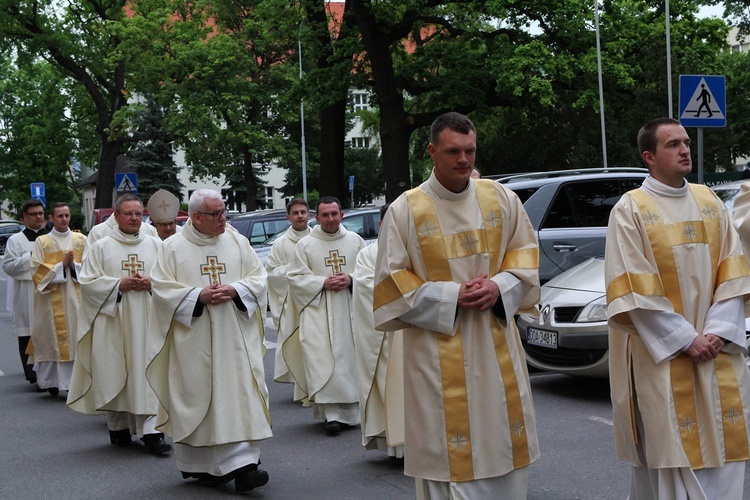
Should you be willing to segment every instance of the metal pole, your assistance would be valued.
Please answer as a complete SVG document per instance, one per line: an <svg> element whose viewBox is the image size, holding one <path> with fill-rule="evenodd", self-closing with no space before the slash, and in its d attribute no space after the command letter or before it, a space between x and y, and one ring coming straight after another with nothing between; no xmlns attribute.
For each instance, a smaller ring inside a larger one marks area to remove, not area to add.
<svg viewBox="0 0 750 500"><path fill-rule="evenodd" d="M668 114L669 118L673 118L673 109L672 86L671 54L670 16L669 0L665 0L665 13L666 35L666 47L667 69L668 97Z"/></svg>
<svg viewBox="0 0 750 500"><path fill-rule="evenodd" d="M603 161L603 167L607 168L608 164L607 159L606 132L605 122L604 107L603 81L602 72L600 37L599 22L599 9L598 0L595 0L595 22L596 40L597 58L598 76L599 96L600 114Z"/></svg>
<svg viewBox="0 0 750 500"><path fill-rule="evenodd" d="M697 155L697 184L704 184L704 175L703 152L704 148L703 137L703 128L698 126L697 131L697 142L698 146Z"/></svg>
<svg viewBox="0 0 750 500"><path fill-rule="evenodd" d="M307 202L307 186L306 163L306 149L305 134L304 111L304 99L300 99L301 132L301 147L302 175L303 197ZM303 77L302 56L301 33L302 24L301 23L298 32L298 44L299 66L299 78L301 81Z"/></svg>

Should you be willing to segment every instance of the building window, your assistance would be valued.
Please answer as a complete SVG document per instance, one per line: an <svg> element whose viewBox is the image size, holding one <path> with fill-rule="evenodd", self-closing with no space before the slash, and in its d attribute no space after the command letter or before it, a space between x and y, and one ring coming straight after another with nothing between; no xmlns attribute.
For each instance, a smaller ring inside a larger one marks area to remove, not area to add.
<svg viewBox="0 0 750 500"><path fill-rule="evenodd" d="M369 103L369 94L360 92L356 93L352 91L349 95L349 104L354 112L362 110L367 110L370 108Z"/></svg>
<svg viewBox="0 0 750 500"><path fill-rule="evenodd" d="M351 140L351 146L352 148L363 149L369 148L369 138L367 137L353 137Z"/></svg>
<svg viewBox="0 0 750 500"><path fill-rule="evenodd" d="M274 205L274 188L272 187L266 187L266 196L265 200L267 208L268 207L273 207Z"/></svg>

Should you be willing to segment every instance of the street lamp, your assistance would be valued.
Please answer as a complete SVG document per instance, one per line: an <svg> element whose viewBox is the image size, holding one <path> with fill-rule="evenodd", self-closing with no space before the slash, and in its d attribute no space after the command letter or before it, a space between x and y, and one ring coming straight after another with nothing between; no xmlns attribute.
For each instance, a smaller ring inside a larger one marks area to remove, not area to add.
<svg viewBox="0 0 750 500"><path fill-rule="evenodd" d="M307 186L306 163L306 148L305 135L304 112L304 99L301 97L300 102L301 128L301 148L302 170L303 199L307 200ZM301 82L303 77L302 56L301 33L302 24L300 24L298 32L298 46L299 68L299 78Z"/></svg>
<svg viewBox="0 0 750 500"><path fill-rule="evenodd" d="M603 168L607 168L608 164L607 159L606 134L604 107L603 80L602 71L600 37L599 22L599 9L598 0L595 0L595 22L596 42L597 56L598 78L600 113L601 134L602 140Z"/></svg>

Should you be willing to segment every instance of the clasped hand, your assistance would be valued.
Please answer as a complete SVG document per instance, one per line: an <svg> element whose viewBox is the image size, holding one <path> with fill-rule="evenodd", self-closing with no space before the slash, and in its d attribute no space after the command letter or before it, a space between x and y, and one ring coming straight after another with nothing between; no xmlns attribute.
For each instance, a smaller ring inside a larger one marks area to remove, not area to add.
<svg viewBox="0 0 750 500"><path fill-rule="evenodd" d="M121 292L132 291L149 291L151 288L151 277L142 277L139 273L135 275L123 277L120 282L119 288Z"/></svg>
<svg viewBox="0 0 750 500"><path fill-rule="evenodd" d="M698 335L685 352L688 354L695 363L701 363L709 361L717 357L725 343L723 339L713 334L707 334L705 335Z"/></svg>
<svg viewBox="0 0 750 500"><path fill-rule="evenodd" d="M230 301L238 295L235 288L230 285L209 285L201 290L199 297L199 301L205 305L218 304Z"/></svg>
<svg viewBox="0 0 750 500"><path fill-rule="evenodd" d="M348 288L351 284L351 278L347 273L340 272L326 278L323 287L325 290L334 291L339 291Z"/></svg>
<svg viewBox="0 0 750 500"><path fill-rule="evenodd" d="M487 278L487 275L479 276L460 285L458 297L458 306L483 311L490 309L495 303L500 295L499 288L495 282Z"/></svg>

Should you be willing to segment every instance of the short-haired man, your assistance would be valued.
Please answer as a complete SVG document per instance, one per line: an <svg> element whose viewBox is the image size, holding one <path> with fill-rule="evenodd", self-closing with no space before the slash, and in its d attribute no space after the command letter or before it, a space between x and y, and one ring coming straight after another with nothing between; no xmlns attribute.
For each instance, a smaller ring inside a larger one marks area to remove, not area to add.
<svg viewBox="0 0 750 500"><path fill-rule="evenodd" d="M353 296L352 323L357 358L362 444L367 449L378 449L395 458L403 458L404 454L402 438L403 416L393 418L397 411L403 411L403 401L402 380L398 379L398 387L390 387L394 379L393 373L400 372L401 357L397 357L395 367L390 368L390 346L401 332L381 332L374 329L373 298L378 243L374 242L360 251L357 256L353 279L352 298ZM389 205L385 204L380 211L380 220L384 218ZM394 349L395 354L401 350ZM392 393L397 397L390 397Z"/></svg>
<svg viewBox="0 0 750 500"><path fill-rule="evenodd" d="M131 434L137 434L151 453L160 454L172 449L164 440L164 435L155 430L156 397L146 379L147 347L149 334L155 326L151 296L150 272L155 262L160 241L141 232L143 204L135 194L126 194L116 201L114 215L118 227L89 248L79 276L81 295L78 323L79 332L76 358L67 403L73 410L87 414L106 412L111 444L122 447L131 445Z"/></svg>
<svg viewBox="0 0 750 500"><path fill-rule="evenodd" d="M348 231L341 223L343 215L339 201L336 197L324 196L319 199L316 206L316 220L320 223L312 229L309 236L299 241L295 249L295 256L288 270L290 291L300 313L299 339L301 344L309 399L314 405L314 415L325 419L327 433L332 436L337 435L343 426L359 424L358 393L354 347L350 313L352 277L356 256L365 245L364 241L358 234Z"/></svg>
<svg viewBox="0 0 750 500"><path fill-rule="evenodd" d="M155 349L158 353L147 369L147 377L159 399L157 428L172 437L177 465L184 478L196 478L208 486L234 480L236 491L245 491L267 484L268 473L257 468L260 461L260 442L272 436L263 361L263 327L267 301L266 272L246 238L235 231L226 231L226 207L219 192L199 188L189 199L190 218L181 232L163 241L152 276L155 309L159 327Z"/></svg>
<svg viewBox="0 0 750 500"><path fill-rule="evenodd" d="M296 244L310 233L309 222L309 208L306 199L294 198L287 205L287 218L291 224L284 234L275 241L267 258L266 267L268 274L269 305L278 335L276 343L274 381L294 384L294 401L301 401L304 405L308 405L307 394L307 386L304 376L304 366L298 332L299 324L299 312L289 294L289 286L287 272L293 257Z"/></svg>
<svg viewBox="0 0 750 500"><path fill-rule="evenodd" d="M433 122L428 150L434 162L432 176L418 187L403 194L391 204L380 229L373 304L376 328L385 332L403 329L405 430L405 474L416 477L418 498L526 498L529 466L539 455L534 411L523 350L513 318L519 312L534 314L539 297L538 248L535 233L520 200L513 192L492 181L471 178L476 151L476 130L470 119L458 113L444 113Z"/></svg>
<svg viewBox="0 0 750 500"><path fill-rule="evenodd" d="M98 224L91 228L87 236L88 245L91 246L93 243L106 236L117 227L117 223L111 215L105 221ZM147 234L156 237L157 233L156 229L152 226L147 225L143 225L141 230ZM131 193L127 192L120 195L121 196L133 194Z"/></svg>
<svg viewBox="0 0 750 500"><path fill-rule="evenodd" d="M670 118L658 118L642 127L638 135L639 152L650 173L641 187L624 195L611 211L605 256L609 327L610 380L617 454L632 465L630 498L683 498L742 499L746 462L750 457L750 374L745 363L746 347L743 304L750 291L750 272L726 206L707 186L687 184L685 178L691 171L690 138L679 122Z"/></svg>
<svg viewBox="0 0 750 500"><path fill-rule="evenodd" d="M180 229L177 223L177 218L179 211L179 199L173 194L166 190L160 189L153 194L149 199L147 206L149 217L160 239L164 240L175 234Z"/></svg>
<svg viewBox="0 0 750 500"><path fill-rule="evenodd" d="M34 286L31 273L31 254L36 238L47 233L44 217L44 206L40 200L34 199L25 202L21 211L21 220L25 226L24 230L11 236L7 241L3 264L3 271L13 280L13 331L18 340L19 352L26 380L32 384L37 383L37 378L33 368L33 364L29 364L27 350L30 338L31 324L34 314Z"/></svg>
<svg viewBox="0 0 750 500"><path fill-rule="evenodd" d="M86 249L86 237L80 233L71 231L69 227L71 214L67 203L59 202L51 206L49 218L54 228L47 234L36 238L31 258L31 272L35 288L35 307L31 333L34 363L39 388L46 389L53 395L57 395L60 390L68 390L76 351L77 340L76 336L79 301L79 284L78 280L83 255Z"/></svg>

